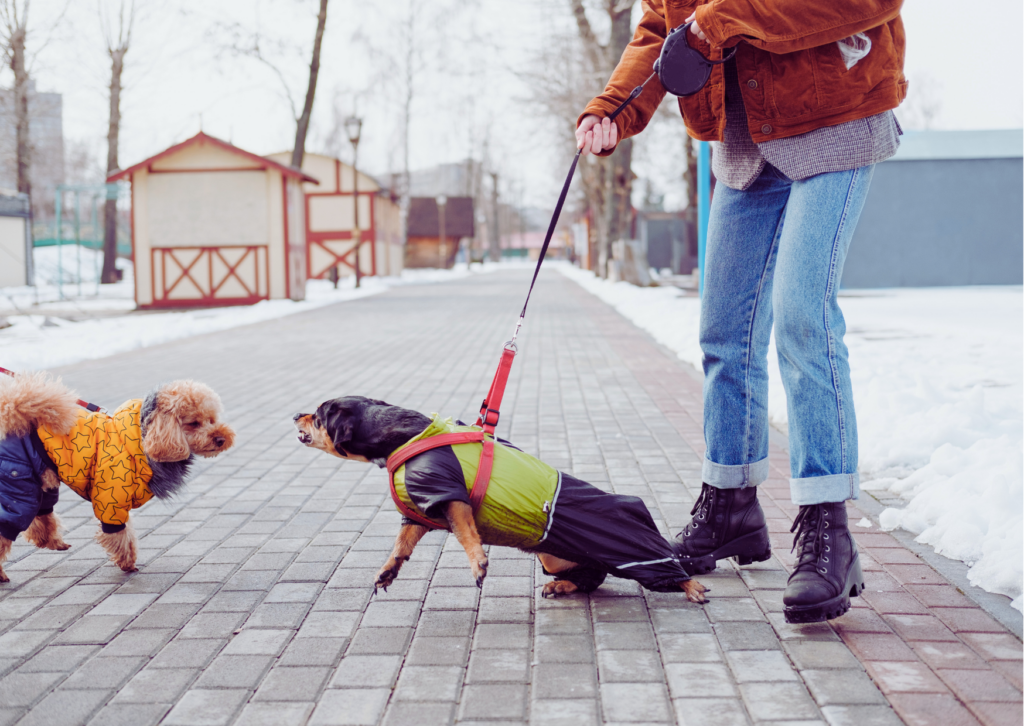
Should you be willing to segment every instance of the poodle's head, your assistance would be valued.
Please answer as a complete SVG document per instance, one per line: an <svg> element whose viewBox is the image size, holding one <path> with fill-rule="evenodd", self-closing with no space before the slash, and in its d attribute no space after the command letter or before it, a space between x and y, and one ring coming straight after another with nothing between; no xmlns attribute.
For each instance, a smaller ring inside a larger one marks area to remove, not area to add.
<svg viewBox="0 0 1024 726"><path fill-rule="evenodd" d="M204 384L190 380L179 380L160 386L148 395L143 405L142 418L144 429L143 447L148 457L157 462L171 462L186 460L193 454L204 457L213 457L233 446L235 434L232 428L221 420L223 409L219 396L210 388Z"/></svg>

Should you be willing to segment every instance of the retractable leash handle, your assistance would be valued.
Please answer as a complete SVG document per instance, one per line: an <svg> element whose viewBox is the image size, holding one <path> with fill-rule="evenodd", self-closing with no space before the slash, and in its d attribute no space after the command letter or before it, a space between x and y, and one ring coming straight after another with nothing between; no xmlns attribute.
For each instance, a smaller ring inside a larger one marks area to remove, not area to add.
<svg viewBox="0 0 1024 726"><path fill-rule="evenodd" d="M97 405L80 399L76 399L76 403L80 406L91 412L105 412L105 409ZM8 369L0 367L0 373L6 374L13 377L16 373Z"/></svg>

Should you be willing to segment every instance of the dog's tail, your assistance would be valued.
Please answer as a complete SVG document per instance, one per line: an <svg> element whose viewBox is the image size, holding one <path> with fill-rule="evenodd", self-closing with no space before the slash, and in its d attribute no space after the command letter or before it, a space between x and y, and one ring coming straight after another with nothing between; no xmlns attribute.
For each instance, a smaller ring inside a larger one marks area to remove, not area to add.
<svg viewBox="0 0 1024 726"><path fill-rule="evenodd" d="M75 394L63 384L60 378L56 378L45 372L20 373L12 377L0 375L0 438L11 436L24 436L34 429L44 427L60 435L68 433L78 417L78 408Z"/></svg>

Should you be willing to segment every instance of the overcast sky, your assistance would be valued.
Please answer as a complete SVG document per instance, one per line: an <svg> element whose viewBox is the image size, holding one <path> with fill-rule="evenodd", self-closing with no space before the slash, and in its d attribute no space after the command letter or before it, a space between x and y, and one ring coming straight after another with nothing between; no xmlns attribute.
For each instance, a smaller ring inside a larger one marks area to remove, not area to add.
<svg viewBox="0 0 1024 726"><path fill-rule="evenodd" d="M566 153L559 145L554 121L534 114L524 73L534 68L540 49L572 24L566 0L395 0L386 3L331 0L308 151L326 149L335 116L343 117L355 108L365 119L360 165L379 175L401 167L400 78L389 60L402 54L401 23L413 1L419 10L416 38L420 54L413 104L410 162L415 169L480 153L485 142L508 183L504 194L549 208L565 173ZM233 39L261 33L261 49L279 69L297 104L302 105L318 0L139 0L140 12L126 64L120 161L123 168L203 130L260 155L291 148L295 122L280 79L269 66L231 51ZM1020 128L1024 123L1024 65L1022 0L906 0L903 13L908 39L906 71L911 83L911 104L931 101L938 104L935 129ZM105 160L109 66L96 2L74 0L56 29L53 21L67 0L34 0L30 20L30 50L49 40L34 60L33 71L39 90L63 93L65 137L71 142L89 145L98 160ZM670 204L680 199L678 130L671 124L640 136L635 172L651 178ZM8 87L12 80L7 70L0 79ZM119 0L100 0L115 9ZM351 158L345 143L341 158Z"/></svg>

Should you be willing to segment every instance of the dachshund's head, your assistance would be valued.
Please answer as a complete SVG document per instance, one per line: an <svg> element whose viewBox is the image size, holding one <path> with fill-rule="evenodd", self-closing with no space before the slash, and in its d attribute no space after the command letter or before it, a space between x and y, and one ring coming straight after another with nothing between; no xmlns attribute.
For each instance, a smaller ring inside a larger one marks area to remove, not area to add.
<svg viewBox="0 0 1024 726"><path fill-rule="evenodd" d="M373 462L383 466L388 456L403 444L424 430L430 423L430 419L422 414L381 401L358 396L350 396L327 401L321 404L313 414L299 413L292 418L299 430L298 440L305 445L342 458Z"/></svg>
<svg viewBox="0 0 1024 726"><path fill-rule="evenodd" d="M234 430L221 420L223 409L219 396L208 386L191 380L179 380L161 386L147 396L143 409L143 422L146 432L143 439L143 447L148 457L157 462L172 462L186 460L193 454L204 457L212 457L232 447L235 435Z"/></svg>

